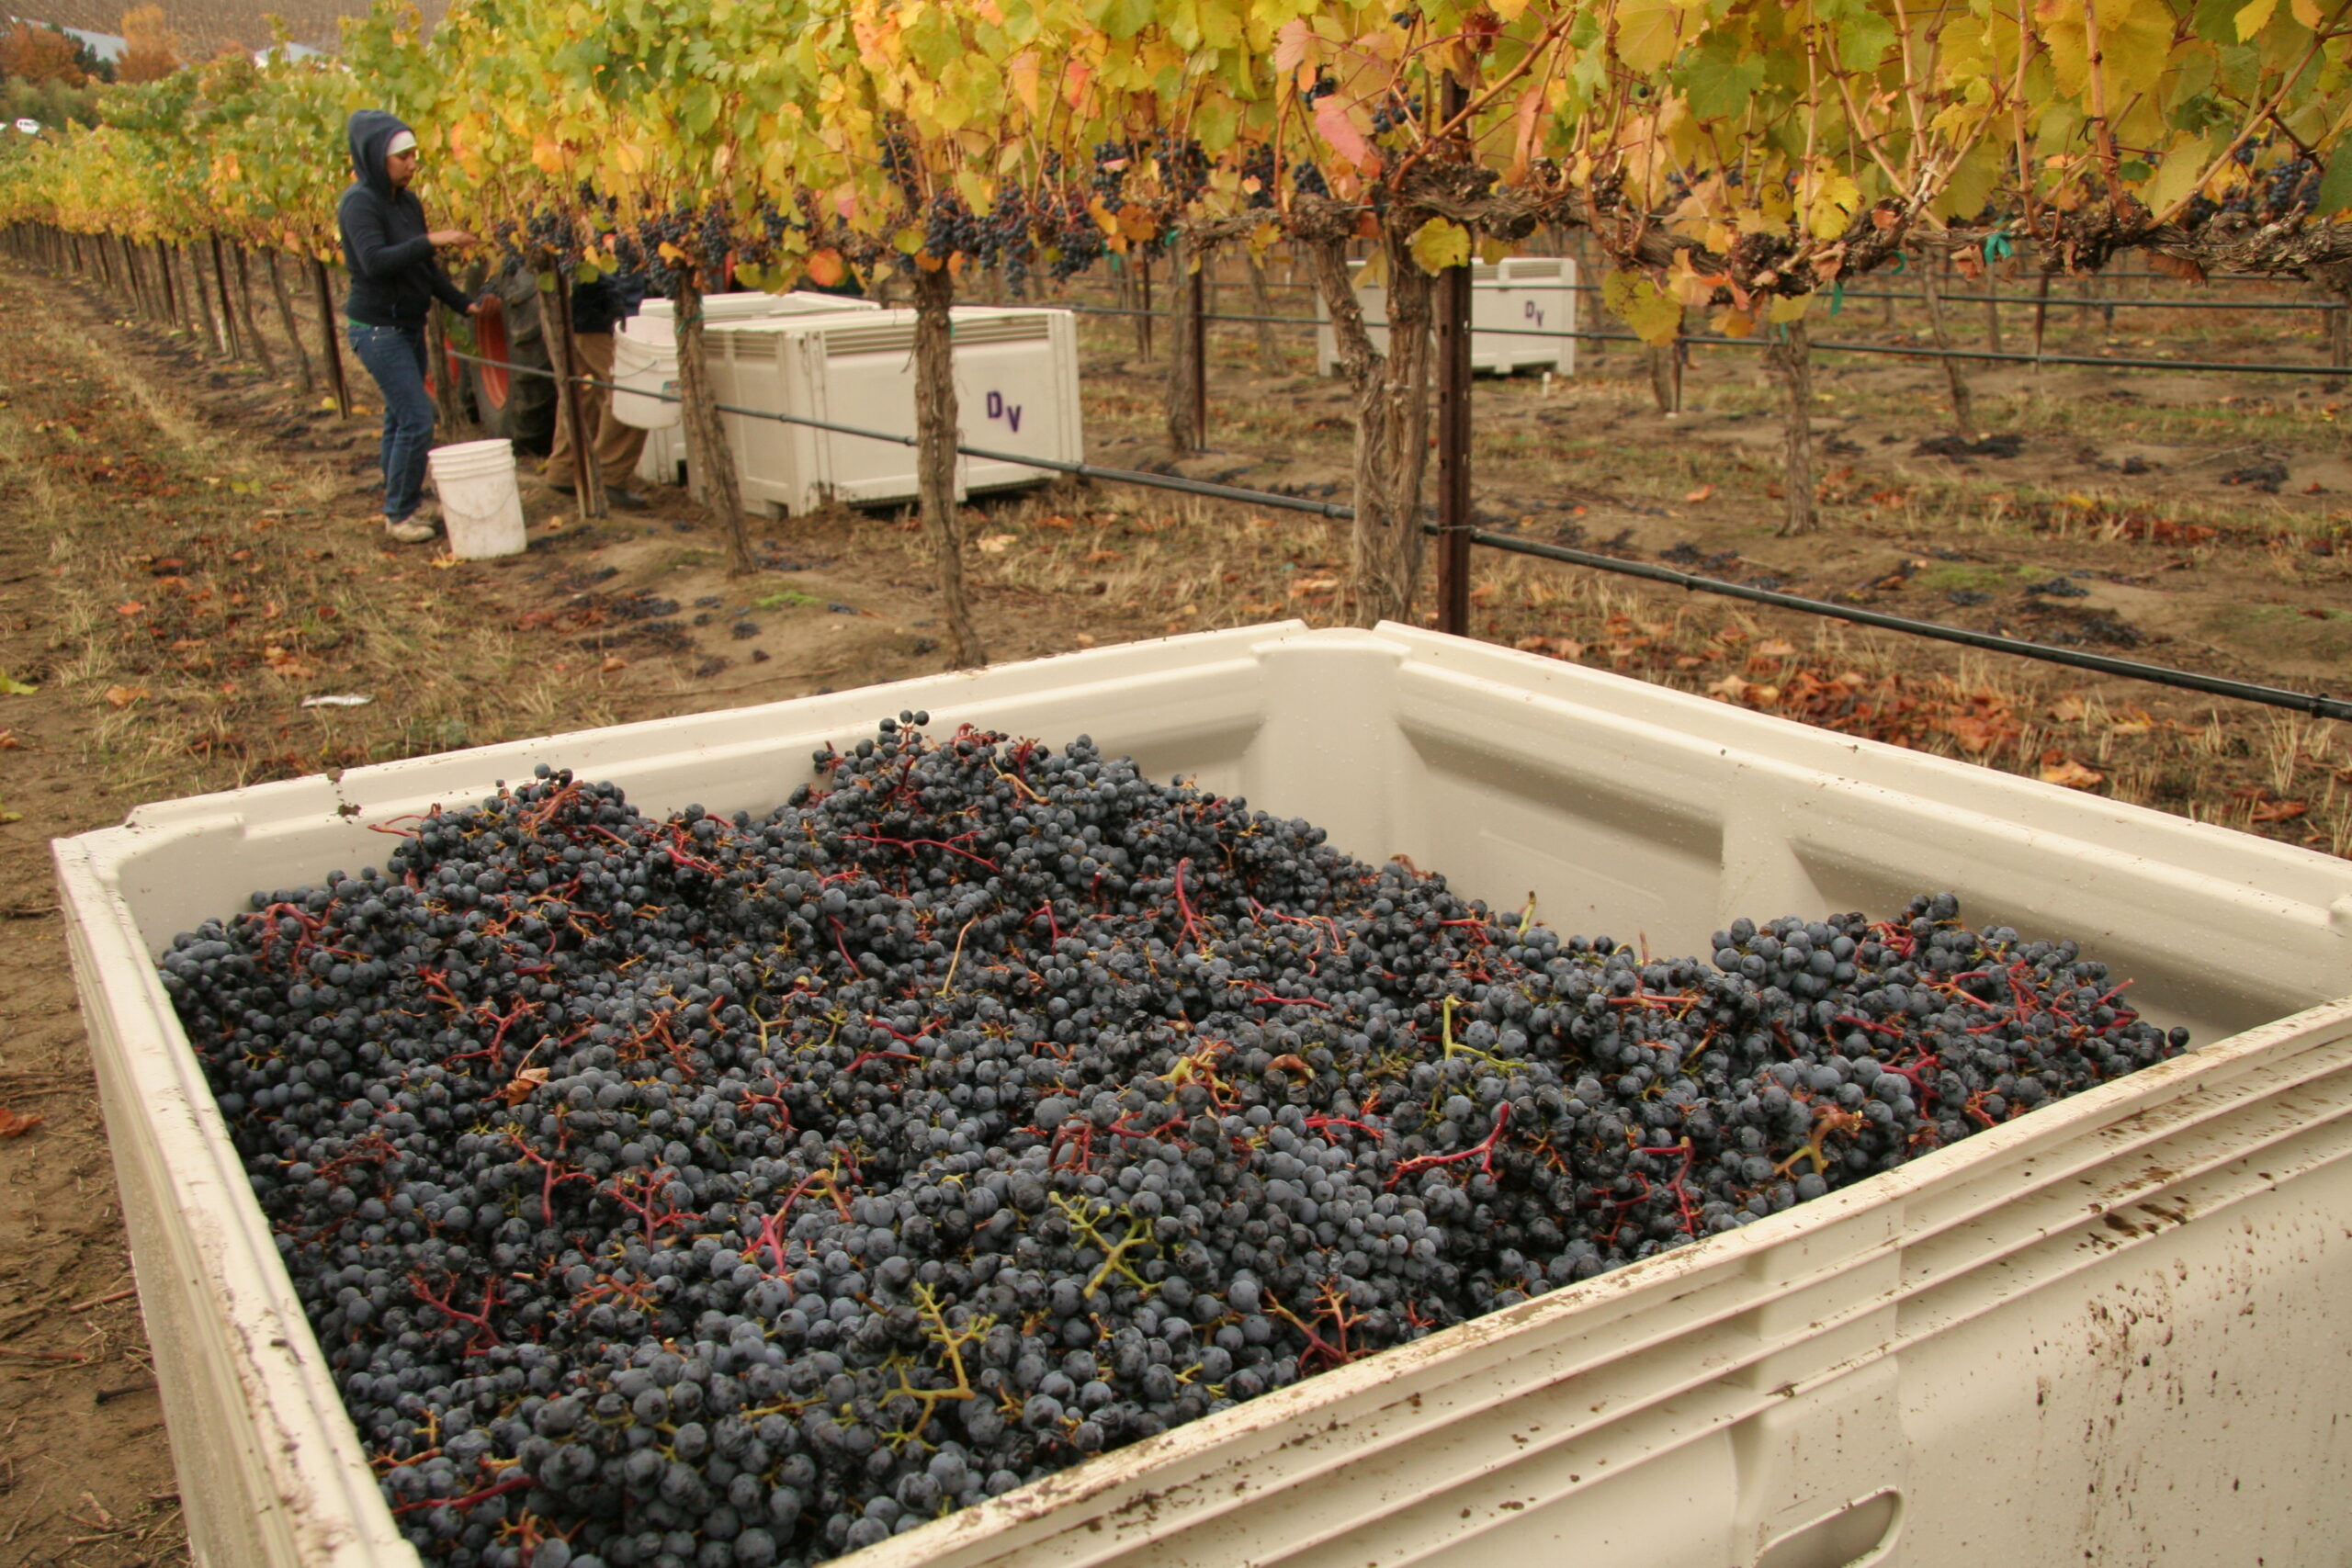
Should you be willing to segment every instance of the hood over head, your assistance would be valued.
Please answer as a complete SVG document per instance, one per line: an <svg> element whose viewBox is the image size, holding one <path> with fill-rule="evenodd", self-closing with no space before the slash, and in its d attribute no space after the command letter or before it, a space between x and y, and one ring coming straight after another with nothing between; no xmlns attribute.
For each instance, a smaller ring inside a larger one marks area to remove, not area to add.
<svg viewBox="0 0 2352 1568"><path fill-rule="evenodd" d="M377 194L389 198L396 191L385 166L388 148L395 136L410 129L397 117L386 111L365 109L354 112L347 121L347 135L356 178Z"/></svg>

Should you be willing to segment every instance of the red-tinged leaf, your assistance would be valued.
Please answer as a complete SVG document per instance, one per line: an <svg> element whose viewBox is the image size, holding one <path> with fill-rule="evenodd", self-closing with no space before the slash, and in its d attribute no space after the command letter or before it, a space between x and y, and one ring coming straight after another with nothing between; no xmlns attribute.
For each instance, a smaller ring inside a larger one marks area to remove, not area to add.
<svg viewBox="0 0 2352 1568"><path fill-rule="evenodd" d="M2277 799L2256 805L2252 810L2250 819L2256 823L2277 823L2301 818L2309 812L2308 803L2299 799Z"/></svg>
<svg viewBox="0 0 2352 1568"><path fill-rule="evenodd" d="M40 1115L24 1115L0 1106L0 1138L15 1138L25 1134L42 1123L44 1118Z"/></svg>
<svg viewBox="0 0 2352 1568"><path fill-rule="evenodd" d="M1369 166L1375 155L1369 141L1354 125L1340 104L1337 95L1329 95L1317 101L1314 118L1317 131L1326 142L1351 163L1361 168Z"/></svg>

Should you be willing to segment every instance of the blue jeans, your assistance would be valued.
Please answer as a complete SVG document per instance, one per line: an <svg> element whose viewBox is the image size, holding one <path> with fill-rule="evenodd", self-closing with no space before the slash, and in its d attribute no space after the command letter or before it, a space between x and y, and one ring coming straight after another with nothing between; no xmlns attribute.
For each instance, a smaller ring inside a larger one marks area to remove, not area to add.
<svg viewBox="0 0 2352 1568"><path fill-rule="evenodd" d="M385 403L380 461L385 485L384 513L389 522L403 521L420 506L435 421L435 406L424 385L428 356L424 329L390 327L347 321L348 338L355 353L378 384Z"/></svg>

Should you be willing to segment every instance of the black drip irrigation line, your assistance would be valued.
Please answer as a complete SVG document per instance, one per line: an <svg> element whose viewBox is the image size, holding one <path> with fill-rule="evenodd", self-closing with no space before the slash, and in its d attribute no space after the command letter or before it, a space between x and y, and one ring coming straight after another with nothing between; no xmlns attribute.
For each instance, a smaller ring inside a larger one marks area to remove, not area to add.
<svg viewBox="0 0 2352 1568"><path fill-rule="evenodd" d="M2095 367L2126 370L2300 375L2352 379L2352 368L2335 366L2267 365L2177 360L2142 360L2102 356L1860 344L1812 340L1811 351L2078 367ZM1644 341L1628 333L1509 327L1476 329L1498 336L1639 344ZM1769 338L1761 333L1751 338L1733 338L1712 334L1688 334L1675 339L1678 344L1756 349L1769 346ZM1320 318L1204 313L1206 321L1250 323L1269 322L1296 327L1323 327ZM1037 306L1087 314L1165 317L1166 311L1058 303ZM1378 323L1366 323L1377 330L1386 330Z"/></svg>
<svg viewBox="0 0 2352 1568"><path fill-rule="evenodd" d="M1470 536L1475 544L1522 555L1649 580L1697 592L1779 607L1941 641L2296 711L2328 719L2352 718L2352 702L2039 643L1823 601L1475 529Z"/></svg>
<svg viewBox="0 0 2352 1568"><path fill-rule="evenodd" d="M2288 690L1891 615L1473 528L1468 535L1474 546L1650 581L1684 589L1968 647L2334 719L2352 719L2352 701ZM1145 471L1114 468L957 445L961 455L1091 479L1300 512L1333 520L1352 520L1352 506ZM721 404L719 412L911 447L919 444L915 437L789 414ZM449 350L461 360L556 379L553 370ZM582 377L585 385L668 402L683 402L677 394L647 391ZM1435 524L1423 523L1424 535L1437 535Z"/></svg>

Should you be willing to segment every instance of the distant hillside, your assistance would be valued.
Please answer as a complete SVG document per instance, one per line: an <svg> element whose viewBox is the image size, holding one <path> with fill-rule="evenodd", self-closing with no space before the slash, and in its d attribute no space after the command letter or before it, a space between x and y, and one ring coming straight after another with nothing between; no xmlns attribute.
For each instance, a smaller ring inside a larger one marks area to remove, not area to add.
<svg viewBox="0 0 2352 1568"><path fill-rule="evenodd" d="M248 51L266 45L271 38L270 15L283 17L295 40L331 50L338 43L340 18L367 13L368 0L163 0L169 26L180 36L183 59L206 59L229 49ZM104 33L119 33L125 0L17 0L17 13L36 21ZM436 22L447 7L447 0L422 0L420 7L428 23Z"/></svg>

